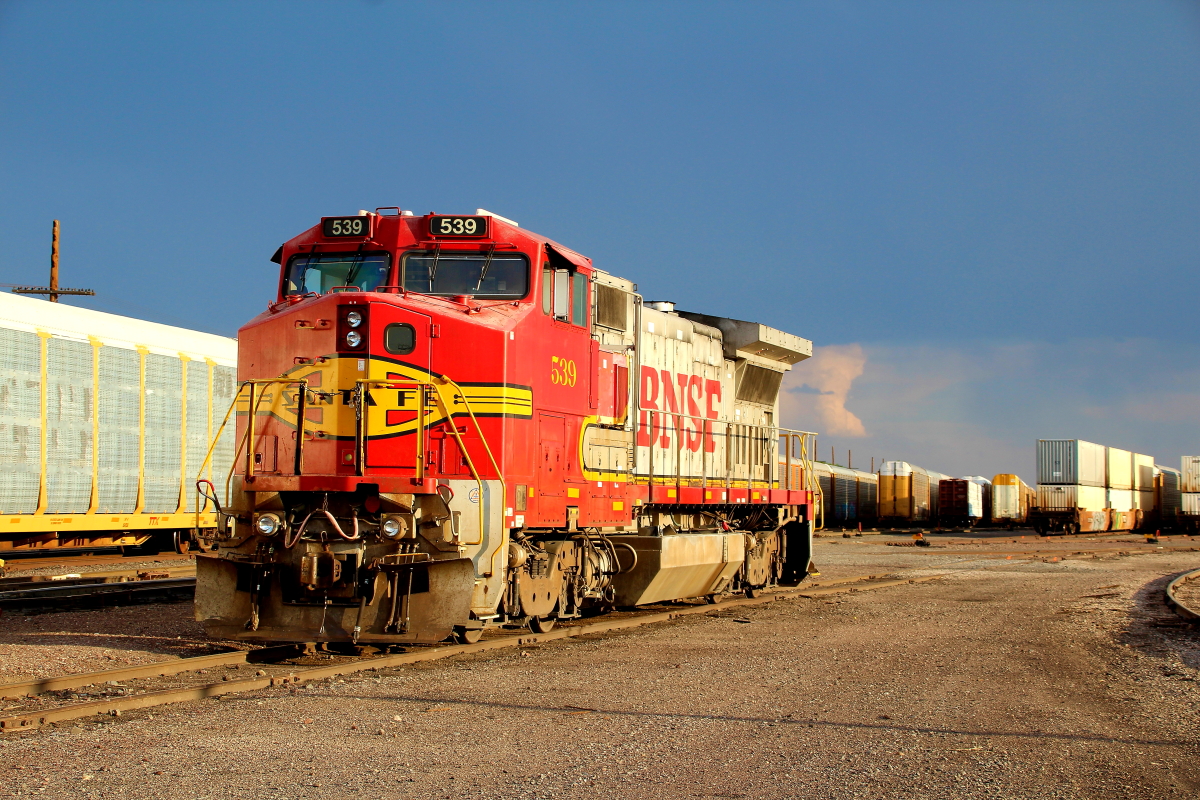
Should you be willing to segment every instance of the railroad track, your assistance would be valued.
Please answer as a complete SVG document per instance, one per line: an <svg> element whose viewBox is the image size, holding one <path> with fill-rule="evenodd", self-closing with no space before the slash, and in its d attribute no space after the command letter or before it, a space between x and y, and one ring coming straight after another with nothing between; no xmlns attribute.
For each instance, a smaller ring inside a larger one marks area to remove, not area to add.
<svg viewBox="0 0 1200 800"><path fill-rule="evenodd" d="M0 579L0 613L30 615L50 612L124 605L190 601L194 596L196 579L193 565L185 568L145 571L129 570L48 576L25 576Z"/></svg>
<svg viewBox="0 0 1200 800"><path fill-rule="evenodd" d="M115 566L124 563L149 561L166 564L189 562L194 560L193 556L174 553L163 553L152 555L123 555L116 553L69 555L24 554L18 551L0 552L0 559L5 560L8 573L48 568L59 568L66 570L76 567L104 565L110 564Z"/></svg>
<svg viewBox="0 0 1200 800"><path fill-rule="evenodd" d="M1185 573L1177 577L1168 584L1164 591L1164 598L1167 605L1179 616L1194 623L1200 623L1200 608L1193 602L1179 599L1178 594L1179 590L1191 582L1200 580L1200 568Z"/></svg>
<svg viewBox="0 0 1200 800"><path fill-rule="evenodd" d="M471 654L626 630L700 614L723 614L727 610L798 598L815 599L841 593L865 591L935 581L945 577L950 572L905 579L892 574L874 574L811 583L758 596L727 599L716 604L678 604L667 609L626 612L595 621L566 624L547 633L508 632L496 633L475 644L416 647L406 652L374 656L348 657L311 653L301 645L227 652L104 671L34 680L0 686L0 698L19 703L0 712L0 733L36 730L47 725L104 714L119 716L126 711L282 686L294 686L364 671L384 669ZM209 680L210 670L222 670L221 680ZM75 690L100 686L98 691L81 695ZM310 663L323 657L336 663Z"/></svg>

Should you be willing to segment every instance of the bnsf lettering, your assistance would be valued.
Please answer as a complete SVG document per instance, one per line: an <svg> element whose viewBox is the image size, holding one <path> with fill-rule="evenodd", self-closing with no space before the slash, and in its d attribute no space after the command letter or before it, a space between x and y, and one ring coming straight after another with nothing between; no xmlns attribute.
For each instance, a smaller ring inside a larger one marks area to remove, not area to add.
<svg viewBox="0 0 1200 800"><path fill-rule="evenodd" d="M675 373L643 366L641 370L641 407L637 440L637 446L649 447L655 444L664 449L674 448L675 444L670 430L672 426L682 446L693 452L699 451L702 439L707 453L715 452L715 441L710 420L717 420L723 391L720 381L687 374ZM706 419L701 423L702 412ZM651 430L651 416L654 423Z"/></svg>

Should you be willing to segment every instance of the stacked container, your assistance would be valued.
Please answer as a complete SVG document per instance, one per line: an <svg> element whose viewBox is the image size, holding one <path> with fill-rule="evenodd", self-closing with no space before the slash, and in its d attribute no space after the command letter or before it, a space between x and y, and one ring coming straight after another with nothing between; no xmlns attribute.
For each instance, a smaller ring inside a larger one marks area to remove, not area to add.
<svg viewBox="0 0 1200 800"><path fill-rule="evenodd" d="M1148 519L1156 515L1156 487L1155 478L1156 470L1153 457L1141 454L1135 453L1132 456L1132 473L1133 505L1135 510L1140 511L1143 519Z"/></svg>
<svg viewBox="0 0 1200 800"><path fill-rule="evenodd" d="M1104 446L1080 440L1052 440L1037 441L1037 479L1036 514L1031 514L1031 521L1041 534L1056 530L1068 532L1107 530L1109 499L1108 494L1109 454ZM1125 483L1129 484L1132 460L1127 450L1124 471ZM1115 456L1116 472L1120 474L1120 458Z"/></svg>
<svg viewBox="0 0 1200 800"><path fill-rule="evenodd" d="M1109 447L1106 448L1107 490L1108 501L1107 506L1110 510L1110 530L1130 530L1135 527L1136 514L1132 513L1134 509L1133 482L1133 455L1130 451Z"/></svg>
<svg viewBox="0 0 1200 800"><path fill-rule="evenodd" d="M1180 508L1178 519L1180 525L1194 531L1200 531L1200 456L1183 456L1181 465Z"/></svg>

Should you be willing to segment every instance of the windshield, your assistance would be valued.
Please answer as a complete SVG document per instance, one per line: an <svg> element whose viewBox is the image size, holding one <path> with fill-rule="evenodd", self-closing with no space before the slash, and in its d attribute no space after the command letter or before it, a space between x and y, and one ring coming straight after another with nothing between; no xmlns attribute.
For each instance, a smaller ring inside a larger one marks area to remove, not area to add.
<svg viewBox="0 0 1200 800"><path fill-rule="evenodd" d="M529 279L528 261L525 255L452 252L430 253L422 252L406 254L403 264L403 285L406 290L427 294L448 296L467 295L479 298L518 299L526 296Z"/></svg>
<svg viewBox="0 0 1200 800"><path fill-rule="evenodd" d="M354 286L364 291L371 291L388 282L390 255L386 253L319 253L294 256L290 261L284 288L284 295L293 295L311 292L325 294L335 287L344 286Z"/></svg>

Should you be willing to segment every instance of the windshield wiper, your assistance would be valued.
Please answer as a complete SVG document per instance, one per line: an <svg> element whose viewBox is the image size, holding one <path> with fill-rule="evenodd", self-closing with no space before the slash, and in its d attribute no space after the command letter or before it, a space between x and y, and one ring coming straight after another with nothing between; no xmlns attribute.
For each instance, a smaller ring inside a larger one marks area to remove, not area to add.
<svg viewBox="0 0 1200 800"><path fill-rule="evenodd" d="M474 289L475 293L479 291L485 278L491 263L492 263L494 253L496 248L494 242L490 249L486 260L483 266L478 280Z"/></svg>
<svg viewBox="0 0 1200 800"><path fill-rule="evenodd" d="M350 286L355 285L353 281L365 260L363 253L365 242L359 246L355 255L355 259L347 275L345 285Z"/></svg>
<svg viewBox="0 0 1200 800"><path fill-rule="evenodd" d="M436 246L433 263L430 268L429 279L429 290L430 294L434 294L434 285L440 254L440 243Z"/></svg>

